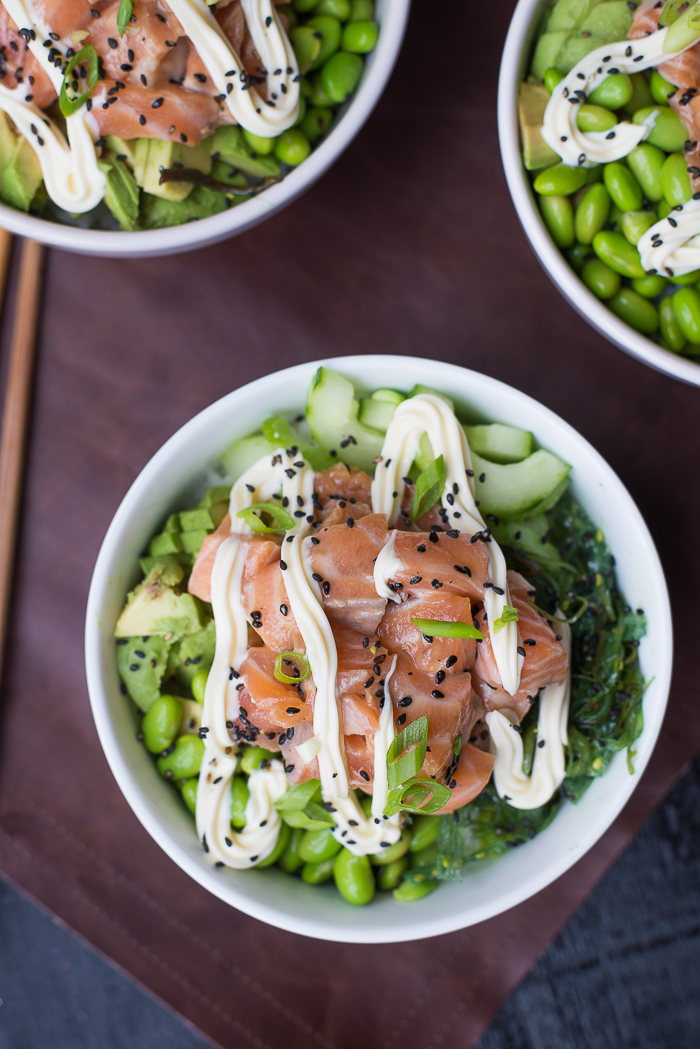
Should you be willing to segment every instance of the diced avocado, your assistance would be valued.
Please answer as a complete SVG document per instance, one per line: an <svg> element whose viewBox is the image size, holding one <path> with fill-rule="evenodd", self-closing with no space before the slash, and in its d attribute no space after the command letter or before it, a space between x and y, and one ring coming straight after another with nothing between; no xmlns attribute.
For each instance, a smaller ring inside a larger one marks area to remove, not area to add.
<svg viewBox="0 0 700 1049"><path fill-rule="evenodd" d="M164 533L173 532L179 532L183 530L180 524L180 515L177 513L172 513L168 518L162 530Z"/></svg>
<svg viewBox="0 0 700 1049"><path fill-rule="evenodd" d="M192 556L184 552L178 552L178 553L159 555L158 556L148 555L139 559L140 568L144 575L148 575L151 570L158 564L176 564L182 566L187 573L191 569L193 562Z"/></svg>
<svg viewBox="0 0 700 1049"><path fill-rule="evenodd" d="M624 0L557 0L545 20L543 27L544 31L536 43L531 70L533 76L539 80L543 80L545 69L556 66L562 73L567 73L586 55L600 46L626 38L632 22L634 8Z"/></svg>
<svg viewBox="0 0 700 1049"><path fill-rule="evenodd" d="M149 544L148 552L150 556L160 556L166 554L181 552L184 548L179 533L173 532L163 532L153 537Z"/></svg>
<svg viewBox="0 0 700 1049"><path fill-rule="evenodd" d="M228 503L230 496L230 486L226 485L211 487L200 500L198 505L201 507L210 507L218 503L224 502Z"/></svg>
<svg viewBox="0 0 700 1049"><path fill-rule="evenodd" d="M137 229L139 216L140 190L126 162L119 160L115 156L109 162L99 164L106 176L105 191L105 203L117 220L123 230L132 231Z"/></svg>
<svg viewBox="0 0 700 1049"><path fill-rule="evenodd" d="M144 229L157 229L169 227L218 214L235 204L222 193L203 186L196 186L184 201L167 200L146 192L141 194L141 224Z"/></svg>
<svg viewBox="0 0 700 1049"><path fill-rule="evenodd" d="M228 502L220 502L208 508L201 508L180 512L179 516L180 526L183 533L199 529L211 531L216 529L228 511ZM187 549L183 539L184 548Z"/></svg>
<svg viewBox="0 0 700 1049"><path fill-rule="evenodd" d="M226 125L218 128L214 135L211 149L214 159L220 159L231 166L249 175L262 178L279 175L281 168L278 160L272 155L264 156L254 153L251 149L243 135L240 127L236 125Z"/></svg>
<svg viewBox="0 0 700 1049"><path fill-rule="evenodd" d="M210 174L212 167L212 154L214 135L204 139L196 146L179 145L180 161L184 168L196 170L201 172L206 175Z"/></svg>
<svg viewBox="0 0 700 1049"><path fill-rule="evenodd" d="M545 110L550 97L548 90L543 84L524 82L519 85L518 102L518 112L524 165L527 170L535 170L558 163L560 158L547 144L541 135Z"/></svg>
<svg viewBox="0 0 700 1049"><path fill-rule="evenodd" d="M106 149L113 153L120 159L124 160L129 166L133 170L135 162L135 156L136 146L139 141L146 141L141 139L134 139L126 140L114 135L108 135L105 139L105 143Z"/></svg>
<svg viewBox="0 0 700 1049"><path fill-rule="evenodd" d="M140 709L146 712L155 700L159 698L161 684L168 660L168 644L163 638L155 636L137 636L116 640L116 660L118 672L128 693Z"/></svg>
<svg viewBox="0 0 700 1049"><path fill-rule="evenodd" d="M207 529L198 529L181 533L181 538L184 550L188 553L196 556L201 548L204 541L210 533Z"/></svg>
<svg viewBox="0 0 700 1049"><path fill-rule="evenodd" d="M115 629L115 637L128 637L138 635L172 635L177 638L199 631L203 624L203 605L198 599L178 588L186 572L181 565L163 561L153 568L142 582L128 595L127 603L120 616Z"/></svg>
<svg viewBox="0 0 700 1049"><path fill-rule="evenodd" d="M528 457L532 451L533 433L514 427L497 423L486 425L464 426L465 433L471 450L491 461L497 463L509 463L518 462Z"/></svg>
<svg viewBox="0 0 700 1049"><path fill-rule="evenodd" d="M504 518L521 516L545 499L567 476L571 469L569 465L548 451L539 450L520 462L503 465L489 462L472 452L472 464L475 475L475 494L482 515L491 514Z"/></svg>
<svg viewBox="0 0 700 1049"><path fill-rule="evenodd" d="M41 166L33 149L23 137L15 133L5 113L0 113L0 162L3 170L0 179L0 199L21 211L28 211L42 180Z"/></svg>
<svg viewBox="0 0 700 1049"><path fill-rule="evenodd" d="M441 392L423 384L416 384L409 394L408 396L412 397L424 394L436 396L448 404L453 412L455 408L454 401L448 396Z"/></svg>
<svg viewBox="0 0 700 1049"><path fill-rule="evenodd" d="M335 451L338 460L373 473L375 459L381 454L383 434L360 423L358 419L359 403L355 396L353 384L343 376L322 366L315 374L307 399L306 411L307 419L313 439L327 451Z"/></svg>
<svg viewBox="0 0 700 1049"><path fill-rule="evenodd" d="M203 629L186 637L171 646L168 661L168 677L174 677L183 688L190 688L192 680L200 669L209 667L213 664L216 644L216 633L215 622L211 618Z"/></svg>
<svg viewBox="0 0 700 1049"><path fill-rule="evenodd" d="M181 162L180 148L177 143L166 140L144 138L136 140L134 155L134 177L137 183L146 192L171 202L182 202L191 192L194 184L186 182L169 182L161 184L160 180L163 169L168 169Z"/></svg>
<svg viewBox="0 0 700 1049"><path fill-rule="evenodd" d="M543 82L545 71L551 67L559 68L558 62L559 56L569 36L568 31L549 31L542 35L537 41L534 52L531 69L532 76Z"/></svg>
<svg viewBox="0 0 700 1049"><path fill-rule="evenodd" d="M405 399L404 395L389 389L381 389L376 391L368 398L363 398L360 402L360 407L358 417L361 423L383 433L387 430L398 404Z"/></svg>

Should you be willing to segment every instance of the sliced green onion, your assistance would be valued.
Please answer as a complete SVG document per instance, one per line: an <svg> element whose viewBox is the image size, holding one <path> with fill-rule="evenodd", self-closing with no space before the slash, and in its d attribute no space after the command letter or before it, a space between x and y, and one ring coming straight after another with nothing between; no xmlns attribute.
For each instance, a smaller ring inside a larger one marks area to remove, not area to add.
<svg viewBox="0 0 700 1049"><path fill-rule="evenodd" d="M463 739L463 735L460 733L455 739L453 743L453 753L455 757L459 757L461 751Z"/></svg>
<svg viewBox="0 0 700 1049"><path fill-rule="evenodd" d="M275 802L275 807L282 817L283 821L292 827L307 830L320 830L333 825L334 821L332 815L321 805L321 785L319 779L312 779L296 786L287 791L282 797Z"/></svg>
<svg viewBox="0 0 700 1049"><path fill-rule="evenodd" d="M132 0L120 0L120 4L117 16L117 26L120 36L123 36L126 29L131 19L133 12L133 4Z"/></svg>
<svg viewBox="0 0 700 1049"><path fill-rule="evenodd" d="M387 767L388 785L390 789L396 788L416 775L420 770L425 759L428 733L428 719L425 715L405 727L392 741L387 753Z"/></svg>
<svg viewBox="0 0 700 1049"><path fill-rule="evenodd" d="M99 72L98 55L93 45L88 44L77 53L70 61L65 70L59 97L60 110L64 117L69 117L78 111L88 98L98 80ZM86 77L73 76L72 91L77 90L78 79L86 79L86 90L78 95L68 95L68 86L71 75L77 67L81 67L86 64Z"/></svg>
<svg viewBox="0 0 700 1049"><path fill-rule="evenodd" d="M418 477L411 507L413 521L419 520L440 500L444 489L446 478L443 456L441 454L437 459L433 460Z"/></svg>
<svg viewBox="0 0 700 1049"><path fill-rule="evenodd" d="M700 6L697 1L690 8L680 14L667 30L662 49L664 53L672 53L680 51L689 46L696 41L700 32Z"/></svg>
<svg viewBox="0 0 700 1049"><path fill-rule="evenodd" d="M683 12L687 10L690 5L689 0L667 0L659 16L659 27L667 27L677 20Z"/></svg>
<svg viewBox="0 0 700 1049"><path fill-rule="evenodd" d="M274 803L277 811L281 812L286 811L301 810L305 808L308 803L321 799L321 784L319 779L311 779L292 788L284 794Z"/></svg>
<svg viewBox="0 0 700 1049"><path fill-rule="evenodd" d="M287 651L277 655L274 666L274 676L281 682L295 684L308 678L310 674L310 666L308 660L304 654L293 651ZM296 675L288 675L282 668L283 664L290 667L294 667L297 671Z"/></svg>
<svg viewBox="0 0 700 1049"><path fill-rule="evenodd" d="M431 779L415 778L390 791L384 811L385 815L390 816L402 811L406 811L419 814L431 814L436 812L446 804L451 798L451 792L449 788Z"/></svg>
<svg viewBox="0 0 700 1049"><path fill-rule="evenodd" d="M412 623L420 632L429 637L450 638L464 638L482 640L486 636L471 624L460 622L439 621L419 618L412 618Z"/></svg>
<svg viewBox="0 0 700 1049"><path fill-rule="evenodd" d="M519 622L519 615L517 609L511 606L505 605L501 616L494 620L493 625L493 633L496 634L509 622Z"/></svg>
<svg viewBox="0 0 700 1049"><path fill-rule="evenodd" d="M291 428L286 420L280 417L272 417L263 422L261 429L263 434L270 443L281 445L285 448L291 448L294 444L294 437Z"/></svg>
<svg viewBox="0 0 700 1049"><path fill-rule="evenodd" d="M250 507L244 508L237 513L237 517L243 519L253 532L264 534L270 534L289 530L293 528L295 523L291 515L284 509L271 503L259 503ZM259 516L262 512L272 519L273 525L268 527Z"/></svg>

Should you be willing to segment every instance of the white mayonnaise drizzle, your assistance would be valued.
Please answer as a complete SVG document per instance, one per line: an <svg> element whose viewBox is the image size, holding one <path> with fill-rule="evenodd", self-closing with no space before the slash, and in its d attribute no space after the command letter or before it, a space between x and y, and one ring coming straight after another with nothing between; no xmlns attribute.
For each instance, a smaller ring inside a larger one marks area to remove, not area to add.
<svg viewBox="0 0 700 1049"><path fill-rule="evenodd" d="M700 200L692 199L674 208L668 216L656 223L646 231L640 239L637 246L640 253L642 265L646 272L655 271L664 276L681 276L700 268Z"/></svg>
<svg viewBox="0 0 700 1049"><path fill-rule="evenodd" d="M298 69L294 51L285 33L272 0L240 0L250 33L267 75L267 100L263 99L255 87L248 87L248 76L243 65L204 0L169 0L169 5L198 53L219 93L226 96L226 104L235 121L251 133L264 137L275 137L292 126L299 115L299 92Z"/></svg>
<svg viewBox="0 0 700 1049"><path fill-rule="evenodd" d="M577 113L579 106L609 75L619 72L629 74L657 66L683 51L664 53L663 44L668 30L663 28L643 38L616 42L602 46L586 55L554 89L545 111L542 136L551 149L559 155L565 164L587 168L621 159L647 137L655 122L655 113L639 125L623 120L609 131L583 133L577 126ZM698 41L693 41L687 47L692 47ZM582 91L584 98L576 93Z"/></svg>
<svg viewBox="0 0 700 1049"><path fill-rule="evenodd" d="M445 491L453 495L454 504L443 505L451 528L471 534L489 532L474 501L470 451L464 431L447 403L435 395L421 394L399 403L388 429L372 486L372 504L375 512L386 514L390 526L397 523L407 476L418 451L421 436L427 432L435 457L444 457L446 476ZM484 590L484 602L493 652L504 689L513 696L518 690L523 657L516 651L521 643L517 623L509 622L496 634L492 624L502 615L504 606L510 604L505 557L492 537L486 544L489 560L492 586Z"/></svg>
<svg viewBox="0 0 700 1049"><path fill-rule="evenodd" d="M402 563L395 553L395 542L398 530L394 529L390 534L389 539L376 558L373 573L376 592L379 596L397 603L401 603L401 596L388 585L389 580L396 578L402 567Z"/></svg>
<svg viewBox="0 0 700 1049"><path fill-rule="evenodd" d="M537 808L546 803L563 781L565 773L565 753L570 695L570 670L566 680L560 684L550 684L541 691L537 730L537 744L535 748L531 773L528 777L523 771L523 743L521 734L516 730L517 720L510 710L488 712L486 718L496 755L493 773L494 782L499 795L513 807L526 810ZM570 658L571 649L571 631L568 624L561 622L558 626L562 637L562 646Z"/></svg>

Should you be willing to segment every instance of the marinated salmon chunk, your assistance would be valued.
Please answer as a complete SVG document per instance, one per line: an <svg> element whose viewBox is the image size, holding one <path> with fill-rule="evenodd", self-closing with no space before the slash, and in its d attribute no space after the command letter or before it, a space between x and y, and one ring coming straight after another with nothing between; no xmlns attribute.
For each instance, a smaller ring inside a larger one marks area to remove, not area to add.
<svg viewBox="0 0 700 1049"><path fill-rule="evenodd" d="M18 32L18 28L9 16L5 8L0 5L0 76L3 86L9 89L24 87L24 99L33 103L40 108L45 108L56 99L56 92L49 78L27 47L25 40Z"/></svg>
<svg viewBox="0 0 700 1049"><path fill-rule="evenodd" d="M472 639L430 637L420 632L411 620L415 618L447 622L460 622L473 623L469 597L421 589L399 604L389 604L379 627L379 636L389 652L397 654L403 651L410 655L419 670L429 674L445 674L460 673L472 666L476 656L476 642Z"/></svg>

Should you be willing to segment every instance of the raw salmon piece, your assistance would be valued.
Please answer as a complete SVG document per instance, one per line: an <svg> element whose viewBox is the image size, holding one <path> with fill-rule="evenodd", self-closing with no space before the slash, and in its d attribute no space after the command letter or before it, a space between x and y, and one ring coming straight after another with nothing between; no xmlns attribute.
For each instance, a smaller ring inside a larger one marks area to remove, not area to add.
<svg viewBox="0 0 700 1049"><path fill-rule="evenodd" d="M230 517L227 513L214 533L206 537L196 559L189 578L188 592L211 604L211 580L214 564L218 550L222 543L232 535ZM237 536L245 546L245 560L242 577L242 591L265 568L271 563L279 560L279 545L271 540L261 537Z"/></svg>
<svg viewBox="0 0 700 1049"><path fill-rule="evenodd" d="M374 759L373 740L363 735L345 735L344 742L349 778L350 789L361 789L369 794L373 793L374 767Z"/></svg>
<svg viewBox="0 0 700 1049"><path fill-rule="evenodd" d="M218 23L236 53L240 55L242 50L247 31L246 21L240 3L236 0L224 5L218 4L215 16Z"/></svg>
<svg viewBox="0 0 700 1049"><path fill-rule="evenodd" d="M470 743L464 743L460 751L458 763L449 783L455 783L450 800L437 812L441 815L452 812L470 802L483 791L491 776L495 759L494 755L477 748Z"/></svg>
<svg viewBox="0 0 700 1049"><path fill-rule="evenodd" d="M56 33L62 38L68 37L70 33L79 29L88 27L85 23L92 19L90 12L91 7L97 6L89 0L33 0L33 7L39 19L44 22L48 29Z"/></svg>
<svg viewBox="0 0 700 1049"><path fill-rule="evenodd" d="M338 654L338 672L336 682L337 692L341 702L343 731L345 735L364 735L372 737L377 730L384 697L384 677L387 667L387 651L378 645L375 638L370 638L367 647L363 645L364 636L347 627L340 625L335 627L334 633Z"/></svg>
<svg viewBox="0 0 700 1049"><path fill-rule="evenodd" d="M506 708L513 709L521 720L541 687L551 683L559 683L565 680L569 667L567 655L546 619L534 609L531 603L533 592L524 578L516 572L508 571L508 580L512 604L519 612L519 629L525 655L518 692L513 697L503 690L493 654L490 639L485 629L486 639L477 645L477 658L473 669L475 684L487 710Z"/></svg>
<svg viewBox="0 0 700 1049"><path fill-rule="evenodd" d="M146 89L128 84L122 89L115 83L106 80L99 82L92 96L92 113L103 136L113 134L126 140L141 137L175 141L195 145L214 130L219 121L219 106L211 96L168 84ZM117 89L109 96L111 88ZM155 102L160 104L153 108Z"/></svg>
<svg viewBox="0 0 700 1049"><path fill-rule="evenodd" d="M314 736L312 718L308 718L289 728L278 736L275 745L281 750L283 757L288 779L292 786L310 779L319 779L320 775L317 757L307 764L302 762L297 752L297 746Z"/></svg>
<svg viewBox="0 0 700 1049"><path fill-rule="evenodd" d="M416 528L420 531L428 532L432 529L445 529L450 527L446 512L439 501L422 517L416 523ZM402 530L411 532L414 528L411 510L415 488L414 483L405 484L397 527Z"/></svg>
<svg viewBox="0 0 700 1049"><path fill-rule="evenodd" d="M24 87L24 95L20 91L20 96L41 108L48 106L56 99L56 92L48 76L28 48L24 39L18 32L18 28L9 16L5 8L0 4L0 66L1 83L9 89Z"/></svg>
<svg viewBox="0 0 700 1049"><path fill-rule="evenodd" d="M251 725L261 732L281 732L312 716L315 693L313 682L310 678L295 686L278 680L274 675L275 655L269 648L250 649L240 669L240 675L245 687L239 694L243 725Z"/></svg>
<svg viewBox="0 0 700 1049"><path fill-rule="evenodd" d="M399 584L396 589L405 591L430 590L468 596L474 601L482 601L484 594L483 583L489 580L489 565L486 544L480 540L471 543L471 537L464 533L453 534L435 531L430 533L398 532L394 545L395 554L403 567L390 579L392 583Z"/></svg>
<svg viewBox="0 0 700 1049"><path fill-rule="evenodd" d="M412 617L448 622L461 622L472 623L470 598L441 591L421 590L410 596L408 600L400 604L389 603L378 630L382 642L391 653L407 652L421 671L434 675L441 671L444 676L463 672L471 667L476 657L476 642L472 639L443 638L435 637L430 643L425 640L425 636L412 624Z"/></svg>
<svg viewBox="0 0 700 1049"><path fill-rule="evenodd" d="M265 644L277 652L286 651L305 651L304 642L293 615L284 583L284 574L279 567L279 548L274 544L270 544L274 549L274 555L270 554L271 562L261 569L259 563L262 555L259 551L258 563L254 569L249 567L247 557L244 571L245 579L242 591L243 606L248 617L252 619L256 631Z"/></svg>
<svg viewBox="0 0 700 1049"><path fill-rule="evenodd" d="M319 503L325 507L329 500L338 499L363 503L371 507L371 478L363 471L355 467L349 468L344 463L339 463L334 466L317 474L315 478L315 489Z"/></svg>
<svg viewBox="0 0 700 1049"><path fill-rule="evenodd" d="M341 524L346 524L348 520L357 521L372 514L372 508L366 504L359 502L350 503L345 500L337 500L326 503L326 509L318 514L320 526L321 521L325 527Z"/></svg>
<svg viewBox="0 0 700 1049"><path fill-rule="evenodd" d="M89 43L93 45L102 59L107 77L112 80L128 81L153 88L184 76L189 47L182 27L172 12L154 3L137 0L133 9L134 20L121 37L116 23L120 4L117 0L104 7L98 20L91 17L85 28L90 31ZM148 85L143 85L142 76L146 77ZM118 47L111 46L115 41Z"/></svg>
<svg viewBox="0 0 700 1049"><path fill-rule="evenodd" d="M341 623L365 635L375 633L385 609L386 599L376 593L373 574L374 562L386 539L386 519L384 515L372 514L362 518L351 527L347 524L321 527L314 538L305 540L313 573L320 578L324 609L332 624Z"/></svg>

